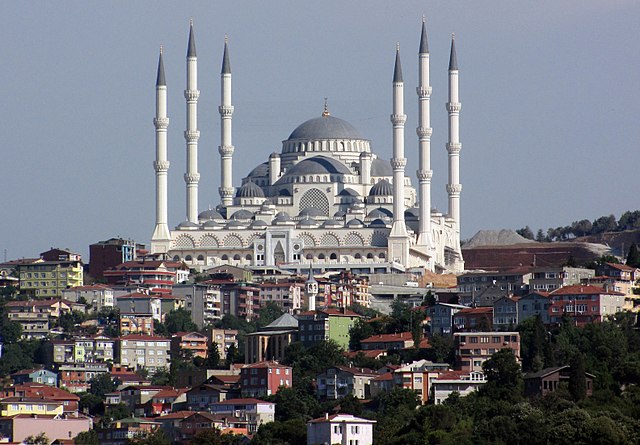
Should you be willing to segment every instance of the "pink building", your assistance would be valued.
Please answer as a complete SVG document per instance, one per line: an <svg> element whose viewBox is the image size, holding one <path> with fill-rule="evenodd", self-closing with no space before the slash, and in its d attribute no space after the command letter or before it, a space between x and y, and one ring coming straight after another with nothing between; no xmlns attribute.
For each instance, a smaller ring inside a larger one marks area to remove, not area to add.
<svg viewBox="0 0 640 445"><path fill-rule="evenodd" d="M242 397L259 397L271 395L276 393L280 387L292 387L292 368L273 361L264 361L248 365L242 368L240 381Z"/></svg>
<svg viewBox="0 0 640 445"><path fill-rule="evenodd" d="M35 434L44 433L50 441L56 440L69 440L76 436L81 432L89 431L93 426L92 418L81 416L76 417L70 416L42 415L34 416L30 414L19 414L13 416L0 418L0 434L9 438L10 441L20 443L27 437Z"/></svg>

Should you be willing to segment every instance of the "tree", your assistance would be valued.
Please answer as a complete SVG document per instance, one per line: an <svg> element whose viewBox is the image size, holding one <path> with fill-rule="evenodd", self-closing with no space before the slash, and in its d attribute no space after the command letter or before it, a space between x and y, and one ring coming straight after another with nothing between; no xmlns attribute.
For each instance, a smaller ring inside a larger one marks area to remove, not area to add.
<svg viewBox="0 0 640 445"><path fill-rule="evenodd" d="M106 409L105 416L105 420L109 422L117 420L124 419L131 416L131 411L128 406L124 403L118 403L120 404L110 406Z"/></svg>
<svg viewBox="0 0 640 445"><path fill-rule="evenodd" d="M351 327L349 331L350 338L349 343L349 348L352 350L361 350L361 341L375 334L372 326L366 321L360 318Z"/></svg>
<svg viewBox="0 0 640 445"><path fill-rule="evenodd" d="M626 265L637 268L640 267L640 250L639 252L636 242L632 243L629 249L626 261Z"/></svg>
<svg viewBox="0 0 640 445"><path fill-rule="evenodd" d="M174 334L178 332L189 332L197 330L197 325L193 321L189 312L183 308L172 310L166 315L165 320L165 325L167 330L170 334Z"/></svg>
<svg viewBox="0 0 640 445"><path fill-rule="evenodd" d="M116 389L116 384L111 374L107 373L102 373L97 375L90 380L90 386L89 393L93 394L101 398L104 398L105 394L112 392Z"/></svg>
<svg viewBox="0 0 640 445"><path fill-rule="evenodd" d="M74 439L74 443L80 445L99 445L97 431L93 429L88 431L80 432Z"/></svg>
<svg viewBox="0 0 640 445"><path fill-rule="evenodd" d="M80 398L79 405L80 410L86 413L93 415L100 414L104 413L104 406L103 399L95 394L87 393L79 394Z"/></svg>
<svg viewBox="0 0 640 445"><path fill-rule="evenodd" d="M534 238L534 234L531 228L528 225L523 228L516 230L516 233L523 237L527 239L533 240Z"/></svg>
<svg viewBox="0 0 640 445"><path fill-rule="evenodd" d="M545 235L544 231L541 229L540 228L537 232L536 237L536 241L540 242L544 242L548 241L547 237Z"/></svg>
<svg viewBox="0 0 640 445"><path fill-rule="evenodd" d="M22 334L22 326L19 322L11 320L3 320L2 326L0 329L0 334L2 341L5 345L18 342L21 338Z"/></svg>
<svg viewBox="0 0 640 445"><path fill-rule="evenodd" d="M572 397L576 401L583 400L586 396L586 381L584 361L581 353L579 353L574 355L574 356L570 363L571 369L569 381L569 391Z"/></svg>
<svg viewBox="0 0 640 445"><path fill-rule="evenodd" d="M227 352L225 362L226 366L229 367L233 364L237 363L242 360L241 354L240 353L235 345L236 344L231 344L227 350Z"/></svg>
<svg viewBox="0 0 640 445"><path fill-rule="evenodd" d="M269 302L258 310L257 313L258 319L257 317L256 326L258 328L263 327L271 323L284 314L282 310L275 302Z"/></svg>
<svg viewBox="0 0 640 445"><path fill-rule="evenodd" d="M29 436L24 439L23 442L25 445L47 445L51 442L44 432L41 432L40 434L34 435Z"/></svg>
<svg viewBox="0 0 640 445"><path fill-rule="evenodd" d="M592 233L596 234L608 232L612 232L616 231L618 227L616 219L614 215L607 216L603 216L595 220L592 225Z"/></svg>
<svg viewBox="0 0 640 445"><path fill-rule="evenodd" d="M219 366L221 358L217 343L213 342L208 346L207 356L204 365L207 369L215 369Z"/></svg>
<svg viewBox="0 0 640 445"><path fill-rule="evenodd" d="M523 379L520 367L512 349L508 348L504 348L493 354L491 358L484 362L482 367L488 382L481 388L481 393L495 399L509 400L514 401L521 398Z"/></svg>

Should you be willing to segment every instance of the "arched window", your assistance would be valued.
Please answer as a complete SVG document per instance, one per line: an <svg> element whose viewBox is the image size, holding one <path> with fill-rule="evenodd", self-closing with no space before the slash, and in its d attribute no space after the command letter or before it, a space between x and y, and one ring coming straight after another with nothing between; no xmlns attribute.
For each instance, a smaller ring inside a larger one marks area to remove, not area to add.
<svg viewBox="0 0 640 445"><path fill-rule="evenodd" d="M204 261L204 257L203 255L199 255L197 258L198 261Z"/></svg>
<svg viewBox="0 0 640 445"><path fill-rule="evenodd" d="M252 260L252 256L251 254L247 254L245 258L247 261L251 261Z"/></svg>
<svg viewBox="0 0 640 445"><path fill-rule="evenodd" d="M354 257L356 259L361 259L361 255L360 253L356 253Z"/></svg>
<svg viewBox="0 0 640 445"><path fill-rule="evenodd" d="M367 255L367 259L373 259L374 257L372 253L368 253Z"/></svg>
<svg viewBox="0 0 640 445"><path fill-rule="evenodd" d="M223 256L222 254L221 260L226 261L228 261L228 257L225 253Z"/></svg>
<svg viewBox="0 0 640 445"><path fill-rule="evenodd" d="M192 261L192 257L191 255L187 255L185 258L185 261Z"/></svg>
<svg viewBox="0 0 640 445"><path fill-rule="evenodd" d="M306 255L306 259L308 260L312 260L313 259L313 255L309 253L309 254Z"/></svg>
<svg viewBox="0 0 640 445"><path fill-rule="evenodd" d="M324 260L325 259L325 255L322 253L321 252L318 256L319 261L320 260Z"/></svg>
<svg viewBox="0 0 640 445"><path fill-rule="evenodd" d="M385 253L380 253L379 256L380 259L385 259L386 257Z"/></svg>
<svg viewBox="0 0 640 445"><path fill-rule="evenodd" d="M180 257L177 255L176 254L173 258L173 261L177 261L176 262L180 261Z"/></svg>
<svg viewBox="0 0 640 445"><path fill-rule="evenodd" d="M330 258L332 260L337 260L337 256L336 253L331 253Z"/></svg>
<svg viewBox="0 0 640 445"><path fill-rule="evenodd" d="M239 261L241 258L239 254L236 254L233 259L236 261Z"/></svg>

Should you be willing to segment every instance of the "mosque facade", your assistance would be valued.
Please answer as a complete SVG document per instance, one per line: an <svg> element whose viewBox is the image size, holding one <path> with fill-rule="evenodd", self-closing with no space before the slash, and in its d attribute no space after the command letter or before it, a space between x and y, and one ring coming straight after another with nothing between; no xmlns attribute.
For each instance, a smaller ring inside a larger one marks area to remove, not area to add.
<svg viewBox="0 0 640 445"><path fill-rule="evenodd" d="M187 54L187 85L184 93L187 105L187 127L184 132L188 167L184 175L186 189L186 219L170 231L167 219L167 177L170 164L167 155L167 91L162 50L159 59L156 86L156 159L154 163L156 178L156 220L151 242L151 253L182 261L199 271L222 264L306 270L312 262L317 269L362 272L393 272L422 267L435 272L461 272L464 268L460 245L460 220L459 125L458 70L455 42L452 38L449 68L448 135L448 213L442 213L431 208L430 109L429 54L426 29L423 21L418 58L419 84L416 89L419 110L416 144L419 154L417 190L406 173L404 90L399 48L396 53L392 86L393 108L390 118L393 137L393 149L388 160L373 152L370 143L352 124L330 114L326 102L323 113L298 125L283 143L281 152L272 154L244 177L238 187L233 187L232 162L235 149L232 143L233 106L231 100L231 69L229 47L225 40L221 73L220 134L220 206L198 212L198 146L197 105L199 94L197 83L197 59L193 23L190 30Z"/></svg>

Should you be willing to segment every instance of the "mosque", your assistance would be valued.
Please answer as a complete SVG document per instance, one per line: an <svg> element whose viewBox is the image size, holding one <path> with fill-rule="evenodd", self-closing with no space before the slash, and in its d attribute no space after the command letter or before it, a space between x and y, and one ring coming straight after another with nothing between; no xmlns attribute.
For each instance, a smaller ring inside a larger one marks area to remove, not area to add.
<svg viewBox="0 0 640 445"><path fill-rule="evenodd" d="M167 155L167 90L162 49L159 57L156 86L156 159L154 163L156 178L156 220L151 242L151 252L184 262L198 270L225 264L258 267L277 267L299 271L308 269L310 263L320 270L349 270L356 273L400 272L421 267L434 272L461 272L464 268L460 245L460 196L462 188L459 179L459 123L458 70L455 41L452 37L449 67L448 126L448 184L448 211L445 215L431 208L430 108L429 53L426 28L423 20L418 57L419 83L416 89L419 109L416 145L419 155L417 191L406 174L404 88L399 48L396 53L392 85L393 107L390 119L393 144L390 161L372 152L370 143L353 125L331 114L326 103L322 114L298 125L282 143L282 152L272 154L244 177L238 187L233 187L232 162L235 149L232 143L232 77L229 48L225 40L221 74L221 102L219 108L221 127L219 151L221 162L219 207L198 212L198 145L197 106L199 94L197 82L197 58L194 31L191 22L186 60L187 72L185 95L187 107L186 150L186 219L170 231L167 219L167 177L170 164ZM238 150L247 153L250 149L243 147Z"/></svg>

